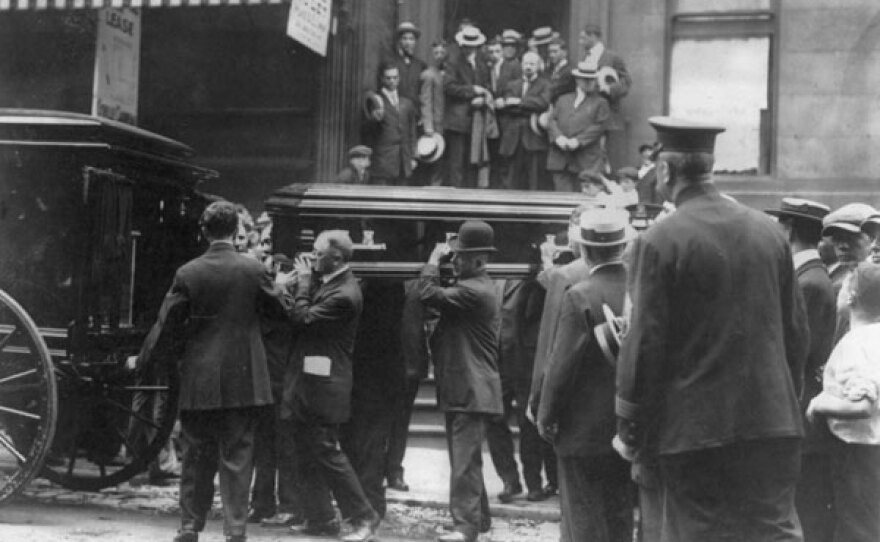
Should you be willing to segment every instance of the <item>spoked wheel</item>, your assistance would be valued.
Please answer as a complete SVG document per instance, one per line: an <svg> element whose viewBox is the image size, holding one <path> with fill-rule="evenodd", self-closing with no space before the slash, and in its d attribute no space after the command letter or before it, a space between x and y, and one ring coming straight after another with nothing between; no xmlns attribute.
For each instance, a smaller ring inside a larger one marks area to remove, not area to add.
<svg viewBox="0 0 880 542"><path fill-rule="evenodd" d="M165 453L173 453L167 446L177 417L178 383L176 367L168 363L159 363L145 371L131 372L125 368L125 355L116 351L99 362L77 362L58 366L59 430L42 475L52 481L70 489L95 491L121 483L146 470L153 459L162 460Z"/></svg>
<svg viewBox="0 0 880 542"><path fill-rule="evenodd" d="M35 324L24 309L4 291L0 290L0 502L11 497L31 480L41 469L54 438L57 416L57 394L53 365L49 351Z"/></svg>

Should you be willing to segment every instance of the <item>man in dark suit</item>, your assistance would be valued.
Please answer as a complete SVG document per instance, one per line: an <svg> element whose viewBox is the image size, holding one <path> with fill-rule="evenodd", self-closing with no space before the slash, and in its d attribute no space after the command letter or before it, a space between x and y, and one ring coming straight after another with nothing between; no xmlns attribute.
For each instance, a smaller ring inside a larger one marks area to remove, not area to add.
<svg viewBox="0 0 880 542"><path fill-rule="evenodd" d="M633 485L629 480L629 464L616 454L611 444L615 431L616 420L614 411L615 369L605 358L594 336L594 328L606 321L604 310L605 305L616 315L621 314L624 304L626 273L622 258L625 245L636 234L629 226L628 214L621 210L594 209L583 213L575 241L581 245L582 254L590 269L589 278L571 287L564 296L553 350L545 377L536 424L543 438L554 442L558 459L563 539L629 542L632 538Z"/></svg>
<svg viewBox="0 0 880 542"><path fill-rule="evenodd" d="M779 209L771 209L764 211L776 217L787 236L792 248L795 270L805 301L810 333L810 346L805 367L804 391L801 397L801 407L804 412L812 399L822 391L822 374L833 345L836 322L836 302L831 281L826 268L820 259L817 247L821 238L822 220L830 211L829 207L820 203L796 198L784 198ZM829 452L834 440L826 425L805 423L806 435L802 449L802 468L796 494L796 507L803 526L805 542L831 541L835 527L833 478Z"/></svg>
<svg viewBox="0 0 880 542"><path fill-rule="evenodd" d="M549 108L550 82L537 74L540 59L536 53L528 52L523 56L522 65L523 76L508 83L502 95L496 101L501 127L501 140L499 152L508 162L503 182L503 188L537 190L546 162L547 142L544 136L534 133L530 126L530 117L534 114L539 114Z"/></svg>
<svg viewBox="0 0 880 542"><path fill-rule="evenodd" d="M489 88L491 84L488 66L479 58L478 49L487 39L475 26L466 26L455 35L461 53L450 62L444 82L445 99L444 126L446 133L449 185L456 187L475 188L477 181L477 166L472 159L472 139L474 119L474 111L484 109L492 98Z"/></svg>
<svg viewBox="0 0 880 542"><path fill-rule="evenodd" d="M283 314L281 302L266 271L257 260L236 253L231 241L240 223L235 206L228 202L214 202L204 211L200 223L203 236L211 243L206 253L178 269L160 310L158 320L145 341L137 361L139 369L155 362L176 363L180 374L179 406L183 449L183 461L180 492L181 526L174 542L196 542L212 505L214 490L213 479L218 470L224 513L224 532L227 542L245 542L248 498L253 471L254 429L263 406L272 404L273 400L265 352L261 335L260 314Z"/></svg>
<svg viewBox="0 0 880 542"><path fill-rule="evenodd" d="M381 105L371 110L367 119L367 129L371 136L374 155L371 180L372 184L402 185L406 184L415 166L414 156L416 141L416 126L417 112L413 102L397 90L400 80L399 69L395 66L388 64L381 66L382 80L382 87L376 98Z"/></svg>
<svg viewBox="0 0 880 542"><path fill-rule="evenodd" d="M427 68L427 64L415 55L415 51L420 34L420 30L411 22L401 22L395 31L396 39L393 50L380 59L380 65L397 67L400 80L399 89L400 95L405 97L415 104L419 102L419 95L421 86L420 79L421 73ZM381 88L384 75L380 68L377 82Z"/></svg>
<svg viewBox="0 0 880 542"><path fill-rule="evenodd" d="M548 64L545 75L550 82L551 89L550 94L550 103L554 104L561 95L575 91L576 86L574 78L572 75L572 69L568 59L568 47L566 43L563 39L556 37L548 44Z"/></svg>
<svg viewBox="0 0 880 542"><path fill-rule="evenodd" d="M547 170L553 173L553 181L556 190L569 192L580 191L580 184L576 177L584 170L602 171L605 166L606 156L600 140L607 129L610 111L607 101L599 95L595 70L581 63L572 73L576 80L577 90L572 93L565 94L558 99L549 120L549 132L551 144L547 160Z"/></svg>
<svg viewBox="0 0 880 542"><path fill-rule="evenodd" d="M639 146L639 153L641 160L637 170L638 181L636 187L640 204L641 203L663 204L664 200L663 196L659 193L657 185L655 157L655 150L653 145L647 144L643 144Z"/></svg>
<svg viewBox="0 0 880 542"><path fill-rule="evenodd" d="M451 468L450 491L450 509L455 531L437 538L442 542L473 542L480 532L488 532L491 522L482 472L482 446L489 417L502 414L500 377L498 370L498 336L500 324L499 301L487 270L488 257L494 251L492 227L481 221L469 221L461 225L457 239L450 241L449 246L437 244L421 274L421 299L424 304L439 311L440 319L431 341L437 384L438 407L445 412L447 437ZM459 281L453 286L443 287L439 284L438 267L440 259L450 248L453 253L452 263Z"/></svg>
<svg viewBox="0 0 880 542"><path fill-rule="evenodd" d="M612 131L622 131L624 126L621 110L621 101L628 93L632 84L632 80L625 63L621 56L606 48L602 40L601 28L594 24L586 24L579 37L580 43L584 50L584 56L583 61L595 67L599 72L606 68L610 68L614 70L617 76L617 80L609 83L600 85L602 94L609 102L612 114L608 129Z"/></svg>
<svg viewBox="0 0 880 542"><path fill-rule="evenodd" d="M362 295L356 280L347 263L352 254L352 243L346 231L332 230L319 233L314 243L314 271L320 278L315 280L309 257L299 256L290 274L277 276L275 280L293 289L293 302L288 313L298 337L291 354L284 385L282 417L293 418L303 491L303 501L306 523L300 531L310 535L337 534L340 528L331 502L331 490L344 518L351 520L353 531L342 539L354 542L371 539L380 520L363 491L357 475L339 445L339 425L348 421L351 415L352 375L352 356L358 324L362 308Z"/></svg>
<svg viewBox="0 0 880 542"><path fill-rule="evenodd" d="M509 57L505 55L505 50L509 51L510 47L505 47L501 37L495 37L489 43L487 48L490 79L491 83L489 89L496 99L501 96L508 83L521 77L522 72L519 59L515 56ZM501 118L504 112L495 110L499 132L499 137L488 139L487 143L490 159L490 186L499 187L502 183L502 178L506 172L506 164L499 152L500 143L503 136L504 124ZM508 40L512 37L509 33Z"/></svg>
<svg viewBox="0 0 880 542"><path fill-rule="evenodd" d="M618 359L616 412L619 417L616 447L629 459L640 449L656 453L666 492L665 539L685 542L726 539L761 541L801 540L801 529L794 506L795 487L800 471L800 442L804 432L799 400L809 336L803 298L795 278L790 245L770 217L723 197L711 182L715 136L724 129L665 117L650 118L663 147L658 157L658 181L678 206L676 211L634 240L628 287L632 302L629 326Z"/></svg>

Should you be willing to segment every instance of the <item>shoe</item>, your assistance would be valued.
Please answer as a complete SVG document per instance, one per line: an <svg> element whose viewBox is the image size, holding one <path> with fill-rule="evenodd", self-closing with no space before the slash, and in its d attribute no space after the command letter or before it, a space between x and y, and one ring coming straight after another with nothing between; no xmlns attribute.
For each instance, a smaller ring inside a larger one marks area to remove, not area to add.
<svg viewBox="0 0 880 542"><path fill-rule="evenodd" d="M527 495L526 499L531 502L539 502L548 499L551 495L547 493L542 489L535 490L530 490Z"/></svg>
<svg viewBox="0 0 880 542"><path fill-rule="evenodd" d="M180 530L176 535L173 540L173 542L198 542L198 533L194 531L190 530Z"/></svg>
<svg viewBox="0 0 880 542"><path fill-rule="evenodd" d="M366 519L368 520L361 520L353 523L353 531L341 538L342 542L366 542L373 539L377 527L379 522L378 520Z"/></svg>
<svg viewBox="0 0 880 542"><path fill-rule="evenodd" d="M289 528L293 534L300 534L318 536L335 536L339 534L340 530L340 523L336 518L322 522L313 522L307 519L300 525L295 525Z"/></svg>
<svg viewBox="0 0 880 542"><path fill-rule="evenodd" d="M543 489L544 494L549 497L554 496L558 494L558 489L555 485L551 484L547 484Z"/></svg>
<svg viewBox="0 0 880 542"><path fill-rule="evenodd" d="M304 523L304 519L300 516L290 513L277 513L270 517L264 518L261 522L261 527L290 527L296 525L301 525Z"/></svg>
<svg viewBox="0 0 880 542"><path fill-rule="evenodd" d="M519 481L518 480L512 483L505 482L502 491L498 495L500 502L505 503L509 503L513 501L513 497L522 493L523 489Z"/></svg>
<svg viewBox="0 0 880 542"><path fill-rule="evenodd" d="M405 492L409 491L409 486L405 482L402 476L397 476L392 478L388 479L387 488L399 491Z"/></svg>
<svg viewBox="0 0 880 542"><path fill-rule="evenodd" d="M469 542L466 535L459 531L452 531L452 532L441 535L436 538L437 542Z"/></svg>
<svg viewBox="0 0 880 542"><path fill-rule="evenodd" d="M247 523L260 523L264 520L273 516L275 514L267 513L257 509L251 509L248 515L247 519Z"/></svg>

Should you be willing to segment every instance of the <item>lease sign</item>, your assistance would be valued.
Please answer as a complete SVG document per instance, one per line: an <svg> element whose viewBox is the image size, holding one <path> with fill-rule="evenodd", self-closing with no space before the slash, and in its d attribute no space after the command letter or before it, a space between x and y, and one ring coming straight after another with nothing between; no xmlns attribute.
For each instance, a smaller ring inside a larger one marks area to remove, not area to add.
<svg viewBox="0 0 880 542"><path fill-rule="evenodd" d="M331 12L332 0L291 0L291 6L287 28L287 35L301 43L321 56L326 56L328 37L330 30L332 16Z"/></svg>
<svg viewBox="0 0 880 542"><path fill-rule="evenodd" d="M136 125L137 117L139 69L141 23L139 10L123 8L122 9L104 8L99 11L99 17L96 42L95 73L91 114Z"/></svg>

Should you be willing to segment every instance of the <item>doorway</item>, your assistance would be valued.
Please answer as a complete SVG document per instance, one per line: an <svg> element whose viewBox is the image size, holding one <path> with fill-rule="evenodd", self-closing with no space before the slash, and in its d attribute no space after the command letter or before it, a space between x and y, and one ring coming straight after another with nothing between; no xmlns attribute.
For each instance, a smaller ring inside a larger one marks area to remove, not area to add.
<svg viewBox="0 0 880 542"><path fill-rule="evenodd" d="M504 29L515 29L527 38L536 27L549 26L565 35L567 28L566 14L568 13L569 0L449 0L446 6L445 35L454 36L460 19L469 18L490 39L501 34Z"/></svg>

